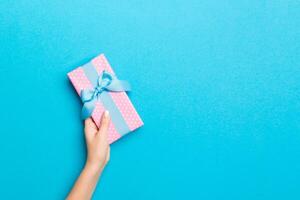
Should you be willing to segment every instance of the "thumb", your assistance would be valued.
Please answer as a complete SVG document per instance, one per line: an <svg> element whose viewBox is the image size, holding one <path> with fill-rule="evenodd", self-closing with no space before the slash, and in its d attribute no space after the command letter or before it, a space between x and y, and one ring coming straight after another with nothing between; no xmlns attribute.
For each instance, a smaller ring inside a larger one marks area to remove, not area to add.
<svg viewBox="0 0 300 200"><path fill-rule="evenodd" d="M104 139L107 140L108 138L108 130L110 122L110 118L109 113L110 112L106 111L102 114L102 116L99 129L98 134L97 132L98 137L99 137L104 140Z"/></svg>

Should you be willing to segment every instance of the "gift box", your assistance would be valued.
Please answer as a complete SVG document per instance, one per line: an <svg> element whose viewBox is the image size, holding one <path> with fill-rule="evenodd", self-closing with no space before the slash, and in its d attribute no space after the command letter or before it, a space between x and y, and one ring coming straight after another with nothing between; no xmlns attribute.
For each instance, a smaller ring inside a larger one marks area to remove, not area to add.
<svg viewBox="0 0 300 200"><path fill-rule="evenodd" d="M85 65L79 67L67 74L69 78L79 96L80 96L83 103L82 114L83 120L91 116L95 123L99 127L102 114L106 109L110 112L111 122L108 131L109 131L108 138L110 144L127 134L142 126L143 122L131 102L126 93L130 88L129 83L118 79L104 55L102 54L93 59Z"/></svg>

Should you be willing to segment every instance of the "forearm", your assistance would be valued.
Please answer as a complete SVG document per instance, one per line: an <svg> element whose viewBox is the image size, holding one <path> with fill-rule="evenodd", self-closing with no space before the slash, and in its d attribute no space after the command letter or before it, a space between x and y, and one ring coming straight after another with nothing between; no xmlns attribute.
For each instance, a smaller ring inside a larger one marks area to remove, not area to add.
<svg viewBox="0 0 300 200"><path fill-rule="evenodd" d="M103 168L96 166L92 164L87 163L82 171L75 184L73 188L67 198L67 200L79 200L77 199L83 200L87 200L91 199L92 195L97 183L100 176L102 172Z"/></svg>

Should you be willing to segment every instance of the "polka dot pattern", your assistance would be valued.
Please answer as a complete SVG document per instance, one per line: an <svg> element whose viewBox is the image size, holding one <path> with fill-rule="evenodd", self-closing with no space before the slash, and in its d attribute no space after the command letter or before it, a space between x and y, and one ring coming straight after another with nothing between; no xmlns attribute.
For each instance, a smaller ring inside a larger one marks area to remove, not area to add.
<svg viewBox="0 0 300 200"><path fill-rule="evenodd" d="M92 62L96 69L98 73L99 74L104 70L108 71L110 73L115 74L107 60L104 55L105 54L102 54L92 60Z"/></svg>
<svg viewBox="0 0 300 200"><path fill-rule="evenodd" d="M79 96L81 91L81 90L86 89L91 89L92 87L91 83L90 82L85 75L83 69L80 67L78 67L78 68L69 73L68 72L68 76L75 89Z"/></svg>
<svg viewBox="0 0 300 200"><path fill-rule="evenodd" d="M84 70L80 67L78 67L78 68L69 73L68 72L68 76L75 89L79 96L82 89L91 89L92 87L92 85L86 76L85 77ZM105 110L101 102L97 102L96 107L92 114L92 117L97 126L99 127L100 122L102 114L104 111ZM109 133L108 137L109 143L112 143L117 140L122 136L117 132L113 123L110 123L109 130L108 128Z"/></svg>
<svg viewBox="0 0 300 200"><path fill-rule="evenodd" d="M134 130L143 125L143 123L141 119L135 109L130 100L125 92L110 92L110 94L115 104L116 104L120 111L128 126L131 131ZM113 74L115 74L114 73L110 65L107 60L103 54L101 54L101 55L92 60L92 62L96 69L98 73L100 73L104 70L105 70Z"/></svg>

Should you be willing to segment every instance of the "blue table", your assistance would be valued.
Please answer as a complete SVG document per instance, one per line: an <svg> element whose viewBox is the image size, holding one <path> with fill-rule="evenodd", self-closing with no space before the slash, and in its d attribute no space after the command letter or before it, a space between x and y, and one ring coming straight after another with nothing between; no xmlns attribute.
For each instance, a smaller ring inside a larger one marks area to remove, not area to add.
<svg viewBox="0 0 300 200"><path fill-rule="evenodd" d="M228 199L232 200L273 199L300 199L299 185L300 181L300 2L295 0L261 1L172 0L135 1L59 0L46 1L42 0L5 0L0 3L0 90L1 94L0 141L0 199L64 199L84 164L86 152L80 117L81 103L65 74L100 53L105 54L119 77L129 80L134 87L130 97L144 121L145 126L112 145L111 161L106 169L95 193L94 199L174 199Z"/></svg>

